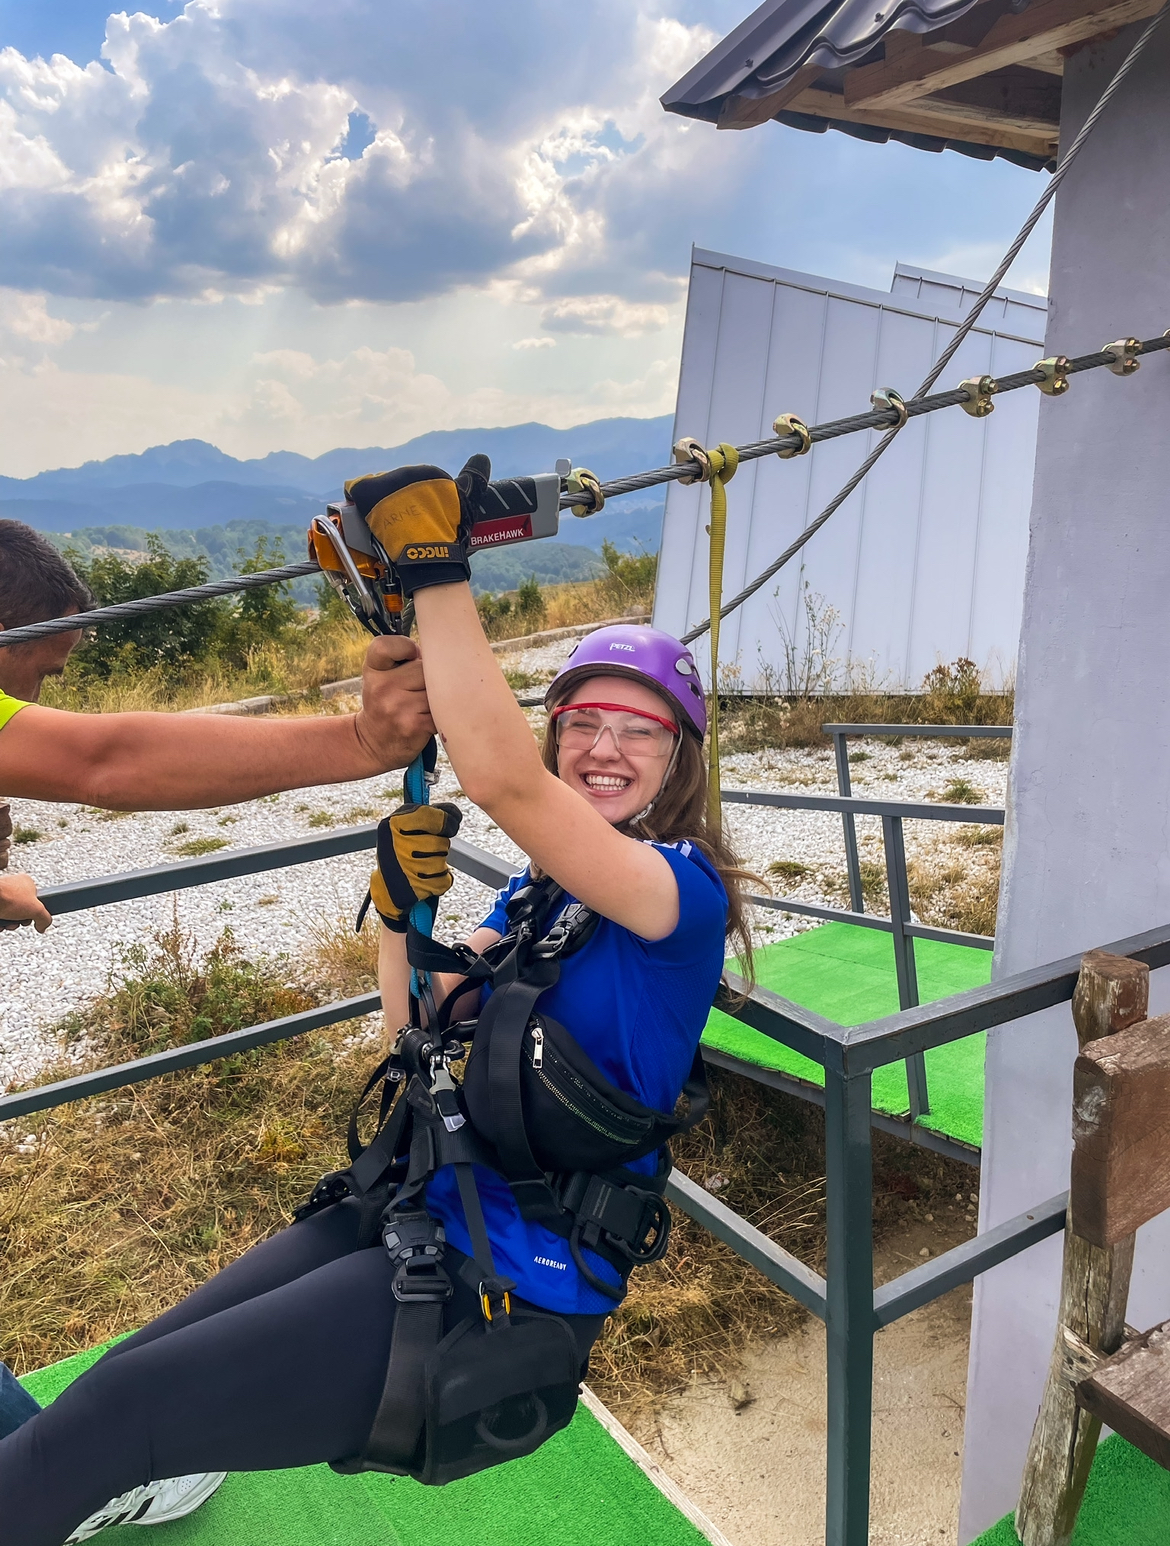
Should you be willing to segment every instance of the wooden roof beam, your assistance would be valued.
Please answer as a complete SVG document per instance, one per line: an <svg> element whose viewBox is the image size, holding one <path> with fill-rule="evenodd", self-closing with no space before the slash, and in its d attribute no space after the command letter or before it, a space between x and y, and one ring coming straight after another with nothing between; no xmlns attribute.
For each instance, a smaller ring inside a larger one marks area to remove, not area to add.
<svg viewBox="0 0 1170 1546"><path fill-rule="evenodd" d="M944 89L1009 65L1027 64L1029 60L1153 15L1160 7L1161 0L1117 0L1103 4L1101 0L1037 0L1021 14L1009 13L998 18L980 43L959 53L953 40L945 39L946 49L930 45L931 34L924 35L922 49L898 52L893 58L852 70L844 78L845 101L849 107L870 112L903 106Z"/></svg>
<svg viewBox="0 0 1170 1546"><path fill-rule="evenodd" d="M779 112L789 107L790 103L822 75L822 67L815 65L807 65L799 69L786 85L763 97L750 97L742 95L731 95L724 101L716 125L718 129L744 129L754 127L770 120Z"/></svg>
<svg viewBox="0 0 1170 1546"><path fill-rule="evenodd" d="M962 106L949 105L956 110L945 115L933 114L929 103L915 103L893 109L871 110L850 107L840 93L813 88L804 91L790 102L787 110L817 117L857 123L943 139L961 140L994 147L1021 151L1027 154L1047 158L1054 153L1056 135L1051 125L1036 126L1025 130L999 121L991 122L988 115L980 119L975 108L962 117Z"/></svg>

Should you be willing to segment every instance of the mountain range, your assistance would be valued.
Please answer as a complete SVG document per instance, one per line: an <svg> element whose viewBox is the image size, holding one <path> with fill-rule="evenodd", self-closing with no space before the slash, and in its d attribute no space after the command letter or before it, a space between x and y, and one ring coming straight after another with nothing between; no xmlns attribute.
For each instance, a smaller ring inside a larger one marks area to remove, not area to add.
<svg viewBox="0 0 1170 1546"><path fill-rule="evenodd" d="M21 520L85 556L107 546L130 553L146 551L148 533L156 533L175 555L204 554L214 579L231 575L261 536L281 546L290 562L302 557L308 523L328 500L340 498L343 479L365 471L418 462L434 463L455 472L474 451L489 454L497 477L551 471L562 456L605 479L662 465L670 459L671 419L665 416L653 419L611 418L560 430L536 422L506 427L430 432L393 448L336 449L313 459L288 450L242 461L201 440L186 440L20 479L0 476L0 517ZM656 489L621 498L598 516L580 521L565 513L557 540L500 549L478 555L472 565L474 589L510 590L531 574L543 583L587 578L598 572L597 554L606 538L625 551L658 550L664 502L663 491ZM298 598L310 600L314 581L297 583Z"/></svg>
<svg viewBox="0 0 1170 1546"><path fill-rule="evenodd" d="M487 452L498 477L552 470L559 456L591 469L604 479L662 464L669 459L671 420L665 416L653 419L613 418L559 430L537 423L495 428L429 432L399 446L333 450L313 459L288 450L242 461L201 440L178 441L141 452L44 472L27 479L0 477L0 515L23 520L44 532L75 532L89 527L119 525L155 530L187 530L241 520L263 520L279 526L305 526L324 500L340 498L343 479L364 471L416 462L433 462L455 472L473 451ZM599 517L580 523L566 519L559 540L598 551L604 536L623 545L657 546L663 498L660 491L629 496Z"/></svg>

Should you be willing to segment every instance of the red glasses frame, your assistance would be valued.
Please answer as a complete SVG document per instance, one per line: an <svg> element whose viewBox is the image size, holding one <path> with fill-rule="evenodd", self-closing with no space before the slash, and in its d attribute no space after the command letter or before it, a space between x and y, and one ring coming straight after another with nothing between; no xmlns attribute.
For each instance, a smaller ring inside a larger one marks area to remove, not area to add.
<svg viewBox="0 0 1170 1546"><path fill-rule="evenodd" d="M646 711L638 710L629 706L602 702L575 702L557 708L551 712L550 722L554 722L561 716L569 712L582 709L592 709L628 713L651 720L665 727L674 735L680 734L679 727L664 717Z"/></svg>

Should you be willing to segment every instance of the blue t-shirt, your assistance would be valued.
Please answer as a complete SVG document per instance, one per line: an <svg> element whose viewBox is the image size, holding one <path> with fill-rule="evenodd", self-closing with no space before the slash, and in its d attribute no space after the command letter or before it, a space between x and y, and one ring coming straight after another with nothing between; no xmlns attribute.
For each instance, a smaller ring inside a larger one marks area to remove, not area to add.
<svg viewBox="0 0 1170 1546"><path fill-rule="evenodd" d="M673 1109L689 1072L724 965L727 894L715 870L695 846L686 842L676 845L655 844L675 872L679 893L679 922L665 939L649 943L608 919L602 919L587 944L562 962L559 981L540 996L539 1011L562 1023L609 1081L645 1104L666 1113ZM567 1241L537 1223L524 1222L506 1180L479 1165L474 1170L498 1271L516 1281L518 1295L541 1307L562 1314L601 1314L613 1309L614 1302L588 1285L574 1264ZM443 1223L452 1246L470 1256L472 1252L453 1167L441 1169L426 1188L428 1210ZM513 878L482 925L503 934L507 929L505 903L527 876ZM588 1250L584 1252L592 1271L609 1282L621 1283L615 1268ZM653 1154L631 1168L653 1173L657 1163Z"/></svg>

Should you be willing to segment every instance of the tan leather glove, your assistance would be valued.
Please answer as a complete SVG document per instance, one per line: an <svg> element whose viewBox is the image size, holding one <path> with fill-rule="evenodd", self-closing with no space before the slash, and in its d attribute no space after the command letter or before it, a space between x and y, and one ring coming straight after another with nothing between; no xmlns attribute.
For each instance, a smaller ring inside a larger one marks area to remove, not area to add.
<svg viewBox="0 0 1170 1546"><path fill-rule="evenodd" d="M353 503L393 564L406 596L425 586L454 583L471 577L464 540L470 525L458 484L449 474L434 465L420 464L356 478L345 483L346 498Z"/></svg>
<svg viewBox="0 0 1170 1546"><path fill-rule="evenodd" d="M448 861L451 840L460 827L463 812L453 803L444 802L433 805L404 804L379 824L377 839L378 864L370 879L370 899L387 928L405 934L411 909L419 902L429 903L433 916L439 898L454 884Z"/></svg>

